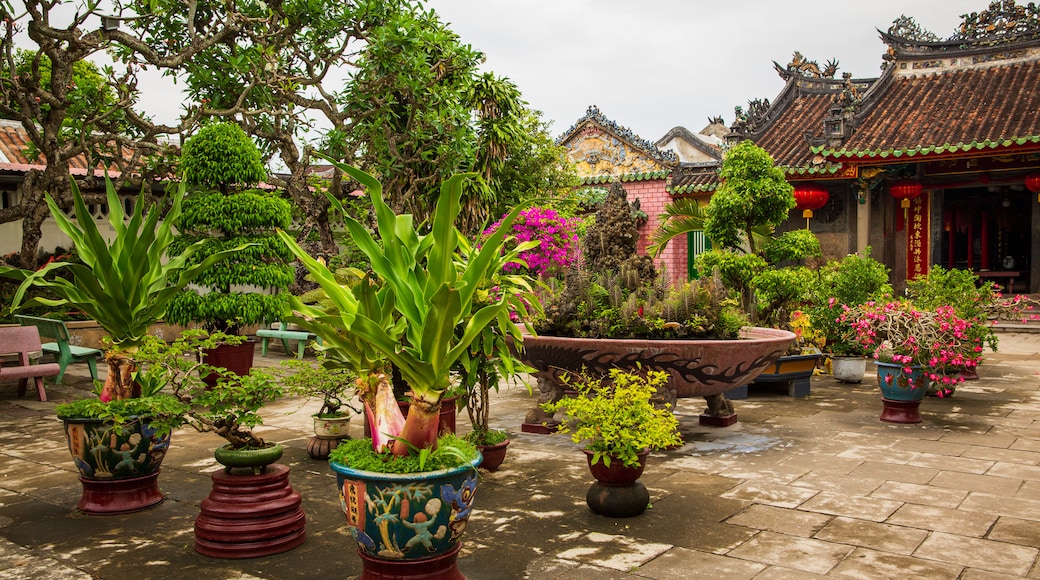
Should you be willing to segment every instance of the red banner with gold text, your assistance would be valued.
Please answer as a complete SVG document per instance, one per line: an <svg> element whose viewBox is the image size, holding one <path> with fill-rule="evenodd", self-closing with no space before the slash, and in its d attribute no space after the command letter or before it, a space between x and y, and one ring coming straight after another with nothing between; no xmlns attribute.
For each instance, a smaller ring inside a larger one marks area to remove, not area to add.
<svg viewBox="0 0 1040 580"><path fill-rule="evenodd" d="M928 274L929 266L930 214L929 191L923 191L920 195L911 200L908 217L907 232L907 280L911 280Z"/></svg>

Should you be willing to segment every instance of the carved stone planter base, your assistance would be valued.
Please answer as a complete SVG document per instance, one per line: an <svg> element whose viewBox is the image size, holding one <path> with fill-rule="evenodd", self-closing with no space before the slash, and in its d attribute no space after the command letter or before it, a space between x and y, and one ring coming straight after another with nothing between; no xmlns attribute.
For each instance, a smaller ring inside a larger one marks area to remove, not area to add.
<svg viewBox="0 0 1040 580"><path fill-rule="evenodd" d="M720 427L727 427L737 423L737 414L719 417L703 414L699 415L699 424L703 426Z"/></svg>
<svg viewBox="0 0 1040 580"><path fill-rule="evenodd" d="M548 425L537 423L528 423L524 422L521 427L521 431L525 433L542 434L551 434L558 431L558 425Z"/></svg>

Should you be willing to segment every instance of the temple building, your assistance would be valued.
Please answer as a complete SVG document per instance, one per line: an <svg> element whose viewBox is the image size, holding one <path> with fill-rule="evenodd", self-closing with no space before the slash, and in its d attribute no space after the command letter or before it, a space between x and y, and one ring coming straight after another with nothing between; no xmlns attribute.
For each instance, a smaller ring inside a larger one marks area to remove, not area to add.
<svg viewBox="0 0 1040 580"><path fill-rule="evenodd" d="M887 46L880 78L854 78L847 73L836 79L837 62L821 67L797 53L787 66L775 65L786 85L773 100L751 100L746 111L739 107L725 140L728 146L748 138L768 151L787 174L800 202L785 228L807 227L801 209L815 208L810 226L830 256L871 249L871 255L891 268L897 289L907 279L926 273L932 265L967 268L1016 292L1040 291L1040 95L1040 15L1035 5L1019 6L1009 1L992 3L987 11L966 15L958 32L945 40L921 29L911 18L901 17L881 36ZM718 183L710 161L684 162L671 158L636 174L619 167L616 175L648 214L674 196L709 196ZM687 270L693 239L681 241L663 258L673 276ZM585 175L587 184L604 183L604 167L595 166ZM569 147L581 145L570 132L560 141ZM641 196L663 191L670 197L661 199ZM614 134L617 141L638 151L628 140Z"/></svg>

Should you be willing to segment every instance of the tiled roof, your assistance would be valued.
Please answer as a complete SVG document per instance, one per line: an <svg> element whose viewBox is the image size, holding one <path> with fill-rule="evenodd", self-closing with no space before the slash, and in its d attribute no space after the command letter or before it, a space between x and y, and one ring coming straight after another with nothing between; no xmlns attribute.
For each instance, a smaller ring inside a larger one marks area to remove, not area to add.
<svg viewBox="0 0 1040 580"><path fill-rule="evenodd" d="M824 119L832 102L832 94L808 93L800 93L790 100L790 104L784 108L760 137L754 139L755 143L767 151L773 158L775 163L782 167L801 167L809 165L812 155L806 136L807 132L815 134L822 132Z"/></svg>
<svg viewBox="0 0 1040 580"><path fill-rule="evenodd" d="M817 147L814 151L834 159L879 159L930 156L961 151L1004 148L1040 144L1040 62L1035 60L985 68L972 68L913 76L893 76L855 132L841 148Z"/></svg>
<svg viewBox="0 0 1040 580"><path fill-rule="evenodd" d="M42 157L34 161L29 159L27 152L30 146L29 136L19 122L6 119L0 119L0 172L13 173L25 173L33 169L43 169L47 164ZM83 155L79 155L69 160L69 172L73 175L87 175L86 159ZM94 174L99 177L104 174L103 169L95 167ZM109 168L109 174L114 177L120 174L115 168Z"/></svg>
<svg viewBox="0 0 1040 580"><path fill-rule="evenodd" d="M622 182L633 182L666 179L669 174L670 170L661 170L655 171L626 174L618 176L609 175L587 176L581 179L581 185L607 184L616 180Z"/></svg>
<svg viewBox="0 0 1040 580"><path fill-rule="evenodd" d="M672 150L661 150L654 144L640 137L627 127L622 126L604 116L596 106L592 105L587 110L586 114L576 122L561 136L556 140L557 144L564 144L570 139L583 127L589 123L594 123L609 131L617 137L637 149L650 158L665 165L676 165L679 161L678 157Z"/></svg>
<svg viewBox="0 0 1040 580"><path fill-rule="evenodd" d="M712 193L717 188L719 181L717 172L718 164L704 164L696 166L683 166L672 172L669 185L667 191L673 196L680 196Z"/></svg>

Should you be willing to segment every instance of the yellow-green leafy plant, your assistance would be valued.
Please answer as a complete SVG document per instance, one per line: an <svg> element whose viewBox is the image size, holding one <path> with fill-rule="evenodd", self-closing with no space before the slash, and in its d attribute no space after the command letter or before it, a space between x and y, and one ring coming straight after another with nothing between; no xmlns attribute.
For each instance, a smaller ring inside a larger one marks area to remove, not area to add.
<svg viewBox="0 0 1040 580"><path fill-rule="evenodd" d="M608 468L613 460L621 461L626 467L639 466L639 455L648 450L657 450L677 446L683 442L677 430L678 422L667 405L656 406L653 400L658 388L668 383L667 372L650 370L642 374L613 369L606 378L579 376L567 382L579 395L542 405L548 413L564 412L568 419L561 424L559 433L569 433L574 443L583 443L586 449L593 453L592 464L603 462Z"/></svg>

